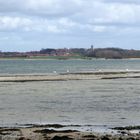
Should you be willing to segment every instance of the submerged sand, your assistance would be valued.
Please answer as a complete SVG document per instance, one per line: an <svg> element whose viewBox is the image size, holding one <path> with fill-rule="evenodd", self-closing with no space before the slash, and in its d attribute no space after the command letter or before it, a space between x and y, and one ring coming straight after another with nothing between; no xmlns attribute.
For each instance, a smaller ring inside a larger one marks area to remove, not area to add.
<svg viewBox="0 0 140 140"><path fill-rule="evenodd" d="M0 130L0 140L140 140L140 132L138 128L137 133L133 133L131 129L121 128L117 128L115 133L112 128L112 133L98 133L94 131L80 131L72 129L67 129L63 130L55 129L64 126L33 126L31 127L19 127L11 128L5 127L7 128L1 127ZM85 80L108 79L129 78L140 78L140 71L130 71L126 70L128 71L107 71L87 72L68 73L50 74L46 74L34 75L36 74L28 75L1 75L0 78L0 82L20 82L41 81L55 81L76 80Z"/></svg>

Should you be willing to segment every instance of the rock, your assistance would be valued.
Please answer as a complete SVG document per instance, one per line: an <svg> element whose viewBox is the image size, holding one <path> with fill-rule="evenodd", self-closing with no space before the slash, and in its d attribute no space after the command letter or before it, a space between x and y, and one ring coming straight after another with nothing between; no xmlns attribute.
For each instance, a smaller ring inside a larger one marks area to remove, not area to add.
<svg viewBox="0 0 140 140"><path fill-rule="evenodd" d="M67 136L55 136L50 140L71 140L73 139Z"/></svg>

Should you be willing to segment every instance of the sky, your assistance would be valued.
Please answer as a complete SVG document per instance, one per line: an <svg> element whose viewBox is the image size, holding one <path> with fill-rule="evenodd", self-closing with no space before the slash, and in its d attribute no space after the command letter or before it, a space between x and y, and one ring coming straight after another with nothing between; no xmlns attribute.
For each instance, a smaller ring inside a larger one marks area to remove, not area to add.
<svg viewBox="0 0 140 140"><path fill-rule="evenodd" d="M140 49L140 0L0 0L0 51L32 51L39 50L43 48L89 48L93 44L95 48L112 47L122 48L127 49Z"/></svg>

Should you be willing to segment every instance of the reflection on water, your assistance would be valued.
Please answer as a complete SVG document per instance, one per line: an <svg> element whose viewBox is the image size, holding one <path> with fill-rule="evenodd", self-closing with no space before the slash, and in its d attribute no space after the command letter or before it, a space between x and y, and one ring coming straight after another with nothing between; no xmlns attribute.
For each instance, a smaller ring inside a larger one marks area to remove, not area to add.
<svg viewBox="0 0 140 140"><path fill-rule="evenodd" d="M116 80L94 80L72 81L64 81L42 82L38 82L16 83L0 83L0 125L13 125L17 123L19 124L36 123L53 123L76 124L81 124L104 125L136 125L140 124L140 118L139 120L140 112L140 79L118 79Z"/></svg>

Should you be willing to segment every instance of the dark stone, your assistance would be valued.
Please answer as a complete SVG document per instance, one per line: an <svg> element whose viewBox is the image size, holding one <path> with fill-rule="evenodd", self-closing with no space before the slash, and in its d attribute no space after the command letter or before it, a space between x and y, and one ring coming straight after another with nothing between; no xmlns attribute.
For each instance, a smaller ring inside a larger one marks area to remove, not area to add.
<svg viewBox="0 0 140 140"><path fill-rule="evenodd" d="M136 130L140 129L140 126L128 126L124 127L117 127L111 129L118 130Z"/></svg>
<svg viewBox="0 0 140 140"><path fill-rule="evenodd" d="M94 135L86 135L84 136L82 137L84 138L98 138Z"/></svg>
<svg viewBox="0 0 140 140"><path fill-rule="evenodd" d="M27 140L23 137L20 137L19 140Z"/></svg>
<svg viewBox="0 0 140 140"><path fill-rule="evenodd" d="M103 140L109 140L111 139L107 136L104 136L100 139Z"/></svg>
<svg viewBox="0 0 140 140"><path fill-rule="evenodd" d="M128 140L135 140L135 138L131 137L129 138L126 139Z"/></svg>
<svg viewBox="0 0 140 140"><path fill-rule="evenodd" d="M51 129L52 130L48 129L44 129L42 130L38 130L33 132L46 134L55 133L68 133L77 132L79 131L73 130L60 130L58 131Z"/></svg>
<svg viewBox="0 0 140 140"><path fill-rule="evenodd" d="M67 136L55 136L50 140L71 140L73 139Z"/></svg>

